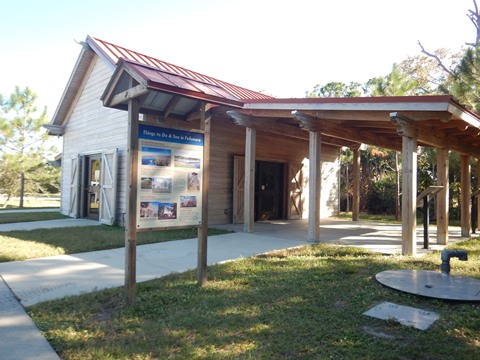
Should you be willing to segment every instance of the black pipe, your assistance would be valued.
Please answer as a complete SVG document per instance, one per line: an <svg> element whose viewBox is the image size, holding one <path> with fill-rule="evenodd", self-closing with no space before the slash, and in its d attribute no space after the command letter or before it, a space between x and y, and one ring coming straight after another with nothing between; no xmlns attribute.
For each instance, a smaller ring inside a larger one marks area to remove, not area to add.
<svg viewBox="0 0 480 360"><path fill-rule="evenodd" d="M428 250L429 246L429 197L428 195L424 197L423 202L423 215L424 235L424 244L423 248Z"/></svg>
<svg viewBox="0 0 480 360"><path fill-rule="evenodd" d="M455 257L462 261L467 261L468 259L468 255L466 250L443 250L441 253L441 261L442 259L441 270L442 274L447 275L449 275L451 267L450 264L450 258Z"/></svg>
<svg viewBox="0 0 480 360"><path fill-rule="evenodd" d="M478 201L477 196L473 196L472 199L471 216L471 220L472 234L475 234L477 226L478 226L477 221L478 216L477 215L477 203Z"/></svg>

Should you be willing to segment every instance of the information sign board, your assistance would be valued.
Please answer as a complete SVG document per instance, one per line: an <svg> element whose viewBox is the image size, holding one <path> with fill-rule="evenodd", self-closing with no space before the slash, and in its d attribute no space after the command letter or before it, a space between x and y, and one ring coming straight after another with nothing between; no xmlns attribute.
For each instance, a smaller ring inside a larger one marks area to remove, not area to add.
<svg viewBox="0 0 480 360"><path fill-rule="evenodd" d="M204 134L176 129L163 128L150 125L140 124L139 128L138 195L138 204L137 225L138 229L147 228L156 228L198 226L202 221L202 184Z"/></svg>

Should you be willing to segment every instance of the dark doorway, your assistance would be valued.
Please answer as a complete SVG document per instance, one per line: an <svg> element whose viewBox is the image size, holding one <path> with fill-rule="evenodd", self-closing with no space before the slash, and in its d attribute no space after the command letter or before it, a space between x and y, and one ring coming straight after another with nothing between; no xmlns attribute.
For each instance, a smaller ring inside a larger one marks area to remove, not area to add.
<svg viewBox="0 0 480 360"><path fill-rule="evenodd" d="M86 185L85 192L86 198L85 205L86 205L85 212L85 216L95 220L99 220L100 191L101 154L86 157L86 164L87 168L85 173L86 179L85 183Z"/></svg>
<svg viewBox="0 0 480 360"><path fill-rule="evenodd" d="M285 179L285 164L272 162L259 161L256 163L255 206L255 221L278 219L284 218Z"/></svg>

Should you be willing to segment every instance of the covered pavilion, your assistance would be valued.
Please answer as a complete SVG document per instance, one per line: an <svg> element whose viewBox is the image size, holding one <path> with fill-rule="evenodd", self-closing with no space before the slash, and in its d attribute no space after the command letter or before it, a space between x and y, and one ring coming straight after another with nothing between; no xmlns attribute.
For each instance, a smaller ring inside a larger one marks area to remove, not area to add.
<svg viewBox="0 0 480 360"><path fill-rule="evenodd" d="M444 96L278 99L267 96L260 98L250 95L247 90L195 73L185 73L184 69L176 67L165 68L164 64L151 63L149 59L128 59L128 54L119 54L116 69L102 96L104 106L128 111L129 131L129 183L130 193L127 203L127 278L134 278L137 200L136 195L138 139L138 127L140 114L152 115L166 124L180 121L186 124L199 124L198 130L205 134L203 185L203 222L199 229L198 266L200 284L205 283L208 184L209 175L210 127L212 116L224 116L245 129L244 232L254 232L254 192L256 133L263 132L301 139L309 143L308 241L320 242L320 215L321 171L320 156L323 144L350 147L354 151L353 174L353 221L358 220L360 193L360 151L362 143L402 151L402 255L416 255L417 175L417 146L429 146L437 149L437 185L444 188L437 195L437 244L448 244L449 169L448 152L452 151L461 154L461 225L462 237L470 234L471 157L480 158L480 116L463 107L452 96Z"/></svg>
<svg viewBox="0 0 480 360"><path fill-rule="evenodd" d="M453 151L461 154L461 221L462 237L470 234L471 157L480 158L480 116L466 109L451 96L379 97L359 98L312 98L278 99L274 98L239 100L242 94L233 95L228 91L227 84L212 84L198 79L195 83L180 76L170 74L166 81L164 72L132 61L122 60L103 95L104 105L129 111L132 125L137 123L139 113L154 114L165 120L172 119L190 122L194 119L201 118L201 128L208 133L208 126L211 116L228 116L238 125L246 128L245 171L244 232L254 232L253 204L254 194L255 139L257 131L302 139L309 142L309 179L315 179L309 182L308 239L313 242L320 242L320 211L319 200L321 189L320 163L321 143L350 147L354 152L353 169L353 220L357 221L359 217L360 189L359 183L360 169L360 149L362 144L378 146L402 152L402 227L403 239L402 254L407 255L416 255L417 175L417 146L429 146L437 149L437 185L444 188L437 195L437 244L448 244L448 207L449 201L448 152Z"/></svg>
<svg viewBox="0 0 480 360"><path fill-rule="evenodd" d="M461 220L462 236L470 236L470 214L471 180L470 157L480 158L480 116L463 108L452 96L441 96L342 98L277 99L252 101L245 103L242 109L227 111L228 115L238 124L246 127L247 145L246 154L254 152L254 131L265 131L303 138L310 143L310 179L317 179L309 182L309 214L308 239L314 242L319 241L319 221L320 217L318 203L321 186L318 166L322 143L351 147L353 151L353 220L357 221L359 216L360 188L359 184L360 164L360 145L364 143L370 145L378 146L402 152L402 227L403 239L402 254L407 255L415 255L417 202L417 146L429 146L437 149L437 185L444 188L437 195L437 243L445 245L448 241L448 206L449 202L448 151L453 151L461 154ZM245 214L245 231L253 231L253 219L246 216L249 211L246 205ZM252 189L246 189L246 193L252 194Z"/></svg>

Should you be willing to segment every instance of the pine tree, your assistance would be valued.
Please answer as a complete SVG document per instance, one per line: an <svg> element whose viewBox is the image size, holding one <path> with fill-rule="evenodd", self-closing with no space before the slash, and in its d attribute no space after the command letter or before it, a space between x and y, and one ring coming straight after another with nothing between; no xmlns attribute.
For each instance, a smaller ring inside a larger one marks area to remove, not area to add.
<svg viewBox="0 0 480 360"><path fill-rule="evenodd" d="M450 93L466 106L480 114L480 45L477 44L475 48L468 48L465 53L460 62L454 70L453 76L456 81L453 82L450 88Z"/></svg>
<svg viewBox="0 0 480 360"><path fill-rule="evenodd" d="M7 200L12 196L20 196L20 207L23 207L25 194L42 192L44 184L58 184L59 172L52 168L47 159L57 150L52 146L48 146L48 136L42 126L47 122L46 107L37 118L38 113L35 104L37 98L36 94L27 87L22 90L17 86L8 99L2 102L2 115L0 119L0 190L7 194Z"/></svg>

